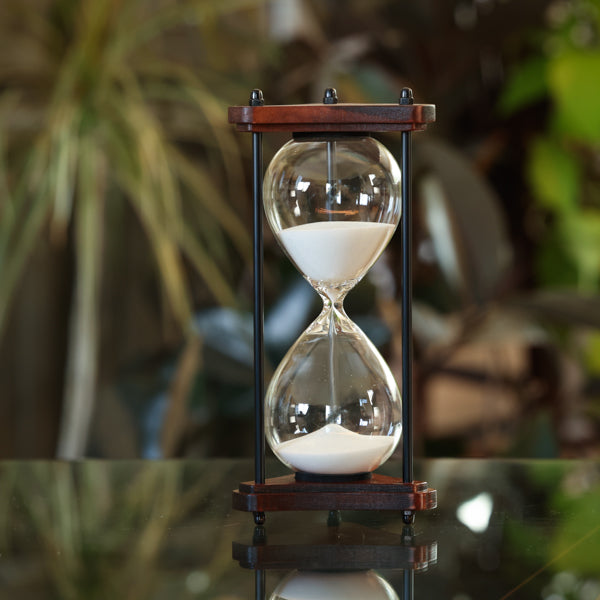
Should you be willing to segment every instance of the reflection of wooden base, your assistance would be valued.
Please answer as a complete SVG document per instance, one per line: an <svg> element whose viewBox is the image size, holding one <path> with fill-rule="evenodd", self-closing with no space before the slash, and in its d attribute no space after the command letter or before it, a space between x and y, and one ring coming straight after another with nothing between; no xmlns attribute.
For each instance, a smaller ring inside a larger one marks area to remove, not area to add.
<svg viewBox="0 0 600 600"><path fill-rule="evenodd" d="M233 508L237 510L253 512L307 510L379 510L420 511L437 507L437 491L430 488L426 482L405 483L400 479L374 473L371 479L366 481L325 483L321 482L297 482L293 475L267 479L265 483L245 482L240 484L238 490L233 491Z"/></svg>
<svg viewBox="0 0 600 600"><path fill-rule="evenodd" d="M374 529L352 523L342 523L334 527L312 527L304 525L304 530L298 536L293 529L280 536L265 532L264 539L255 540L251 543L234 542L232 548L233 558L239 562L241 567L251 569L293 569L317 571L351 571L373 569L389 569L422 570L427 568L437 561L437 542L420 540L411 535L401 535Z"/></svg>

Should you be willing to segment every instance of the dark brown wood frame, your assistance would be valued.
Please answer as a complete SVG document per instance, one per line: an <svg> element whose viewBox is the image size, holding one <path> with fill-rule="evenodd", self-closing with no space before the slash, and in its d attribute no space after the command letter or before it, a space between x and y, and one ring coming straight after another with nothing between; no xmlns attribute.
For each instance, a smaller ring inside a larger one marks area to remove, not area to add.
<svg viewBox="0 0 600 600"><path fill-rule="evenodd" d="M375 104L371 105L355 104L304 104L298 105L238 106L229 108L229 122L235 124L238 131L249 132L391 132L424 130L428 123L435 122L435 106L426 104Z"/></svg>
<svg viewBox="0 0 600 600"><path fill-rule="evenodd" d="M374 473L370 479L362 482L296 482L294 475L290 475L269 479L263 484L258 484L254 481L241 483L238 490L233 491L233 509L256 512L306 510L379 510L417 511L435 508L437 501L437 492L429 488L426 482L414 482L406 483L401 479Z"/></svg>

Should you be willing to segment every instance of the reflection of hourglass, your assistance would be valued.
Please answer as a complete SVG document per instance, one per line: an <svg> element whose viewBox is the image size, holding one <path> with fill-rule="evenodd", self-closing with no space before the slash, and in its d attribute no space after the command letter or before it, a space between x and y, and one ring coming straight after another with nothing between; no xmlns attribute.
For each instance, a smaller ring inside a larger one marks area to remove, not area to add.
<svg viewBox="0 0 600 600"><path fill-rule="evenodd" d="M265 106L259 89L253 91L249 107L230 107L229 119L239 130L253 133L254 223L255 477L254 481L241 483L233 496L233 508L254 512L256 523L263 523L265 510L400 510L406 522L411 522L415 511L436 506L436 491L413 479L412 458L411 385L412 346L411 339L410 135L435 120L435 106L413 104L411 90L405 88L398 104L365 105L337 103L334 89L327 90L322 104ZM271 227L287 255L322 297L323 311L295 343L276 370L265 397L263 385L262 212L263 201L262 132L291 132L294 136L274 157L264 178L264 209ZM346 294L365 274L389 242L402 212L402 306L403 402L389 368L368 338L345 314L342 303ZM399 131L402 136L402 176L392 154L369 133ZM265 439L281 461L295 471L295 475L265 479ZM391 455L403 433L402 479L373 473Z"/></svg>
<svg viewBox="0 0 600 600"><path fill-rule="evenodd" d="M279 585L271 596L270 600L398 600L398 596L388 582L375 572L370 570L346 573L332 572L305 572L297 571L292 573Z"/></svg>
<svg viewBox="0 0 600 600"><path fill-rule="evenodd" d="M233 541L232 556L243 568L255 571L255 600L283 600L340 599L414 600L414 577L416 572L424 572L437 562L437 542L415 534L411 526L404 526L401 533L372 528L361 524L329 521L326 528L322 523L303 520L272 531L266 526L255 527L252 542ZM288 572L271 595L267 597L267 575L269 571Z"/></svg>
<svg viewBox="0 0 600 600"><path fill-rule="evenodd" d="M401 435L401 401L397 385L383 358L361 330L345 314L342 303L346 295L370 268L391 238L400 218L400 170L394 158L384 146L367 135L333 134L298 134L278 151L266 172L264 184L264 202L267 219L287 255L320 295L324 304L322 312L290 349L273 376L266 395L266 436L271 448L280 460L299 473L296 478L306 478L306 474L359 476L375 470L391 455Z"/></svg>

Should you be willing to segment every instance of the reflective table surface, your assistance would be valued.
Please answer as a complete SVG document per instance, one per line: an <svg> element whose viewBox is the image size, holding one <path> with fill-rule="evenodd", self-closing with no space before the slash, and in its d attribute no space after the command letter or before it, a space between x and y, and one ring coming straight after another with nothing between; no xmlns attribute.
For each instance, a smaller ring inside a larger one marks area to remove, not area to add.
<svg viewBox="0 0 600 600"><path fill-rule="evenodd" d="M288 512L268 513L264 528L255 528L251 514L231 510L231 491L254 474L251 460L135 462L0 462L0 599L219 599L223 600L263 598L298 600L337 598L399 598L467 600L497 599L600 600L600 461L563 461L427 460L415 464L415 475L438 490L438 509L418 514L413 528L404 527L400 513L344 512ZM400 463L389 461L379 472L397 476ZM268 476L285 474L284 466L268 463Z"/></svg>

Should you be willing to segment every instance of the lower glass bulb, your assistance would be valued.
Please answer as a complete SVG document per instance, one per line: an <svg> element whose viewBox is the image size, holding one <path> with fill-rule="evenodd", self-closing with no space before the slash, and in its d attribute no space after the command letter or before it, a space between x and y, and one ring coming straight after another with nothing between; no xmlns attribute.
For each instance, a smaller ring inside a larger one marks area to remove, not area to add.
<svg viewBox="0 0 600 600"><path fill-rule="evenodd" d="M362 331L345 314L341 308L329 304L315 321L300 337L290 349L275 372L266 393L266 435L268 443L276 456L293 470L318 475L352 475L371 472L385 462L393 452L401 436L401 402L399 390L389 368L378 351Z"/></svg>

